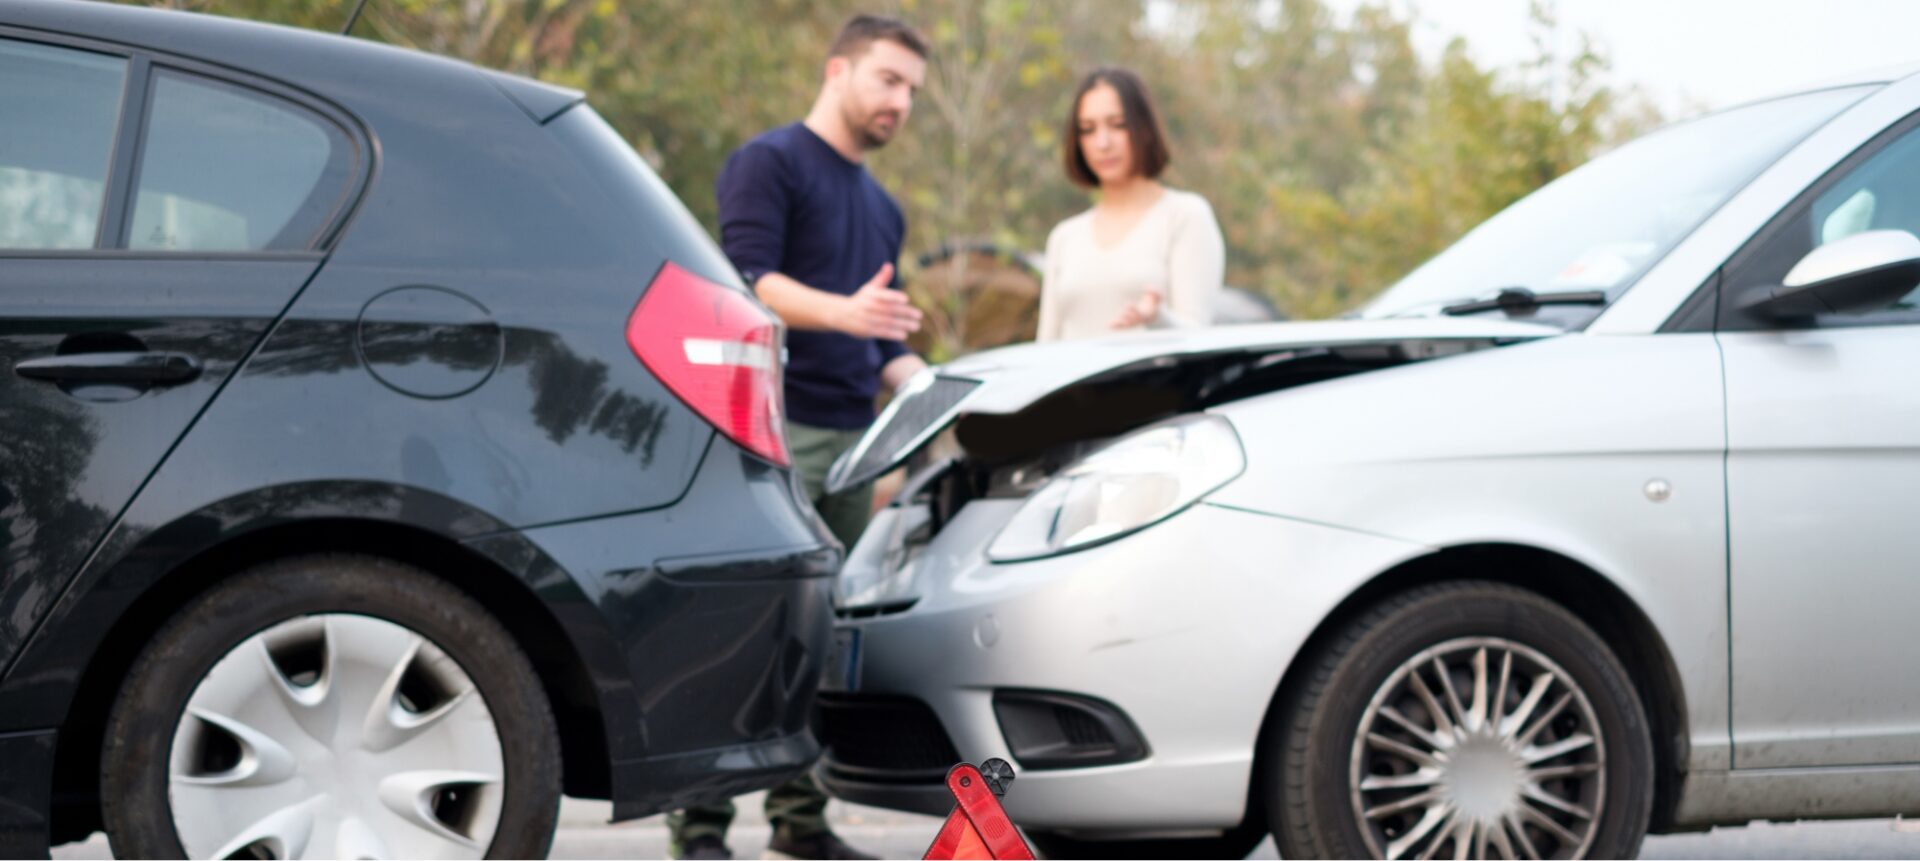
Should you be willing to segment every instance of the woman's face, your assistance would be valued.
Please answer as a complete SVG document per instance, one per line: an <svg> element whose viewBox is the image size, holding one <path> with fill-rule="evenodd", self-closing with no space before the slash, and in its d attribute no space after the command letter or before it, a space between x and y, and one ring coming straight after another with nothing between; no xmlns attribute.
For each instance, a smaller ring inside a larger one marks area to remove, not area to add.
<svg viewBox="0 0 1920 861"><path fill-rule="evenodd" d="M1133 150L1120 96L1112 86L1101 82L1084 94L1077 109L1077 123L1081 152L1088 166L1103 186L1125 181L1134 175Z"/></svg>

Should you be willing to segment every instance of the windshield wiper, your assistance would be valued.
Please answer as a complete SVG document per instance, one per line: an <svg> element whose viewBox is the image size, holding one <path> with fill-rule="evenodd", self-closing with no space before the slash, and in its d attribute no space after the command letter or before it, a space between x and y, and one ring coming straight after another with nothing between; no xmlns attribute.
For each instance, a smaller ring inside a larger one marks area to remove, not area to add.
<svg viewBox="0 0 1920 861"><path fill-rule="evenodd" d="M1510 315L1548 305L1605 305L1608 301L1605 292L1600 290L1545 293L1537 293L1525 287L1509 287L1501 289L1492 299L1476 300L1446 306L1441 309L1442 314L1453 316L1469 314L1492 310L1502 310Z"/></svg>

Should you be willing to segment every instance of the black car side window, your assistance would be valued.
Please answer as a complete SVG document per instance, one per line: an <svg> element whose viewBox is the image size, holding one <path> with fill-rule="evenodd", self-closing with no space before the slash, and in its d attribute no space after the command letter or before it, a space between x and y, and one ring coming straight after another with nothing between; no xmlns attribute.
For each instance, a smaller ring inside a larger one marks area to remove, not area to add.
<svg viewBox="0 0 1920 861"><path fill-rule="evenodd" d="M1870 230L1901 230L1920 236L1920 129L1912 117L1893 132L1870 145L1788 208L1729 263L1725 285L1730 301L1723 304L1723 329L1778 328L1737 309L1743 293L1760 285L1777 285L1812 249ZM1920 323L1920 284L1915 291L1886 308L1859 315L1822 315L1811 321L1818 329Z"/></svg>
<svg viewBox="0 0 1920 861"><path fill-rule="evenodd" d="M347 190L352 166L352 147L345 133L333 123L281 99L212 80L169 70L155 72L127 244L130 249L195 252L300 251L315 247Z"/></svg>
<svg viewBox="0 0 1920 861"><path fill-rule="evenodd" d="M73 250L95 248L104 202L105 190L128 63L124 58L23 41L0 39L0 188L0 250Z"/></svg>

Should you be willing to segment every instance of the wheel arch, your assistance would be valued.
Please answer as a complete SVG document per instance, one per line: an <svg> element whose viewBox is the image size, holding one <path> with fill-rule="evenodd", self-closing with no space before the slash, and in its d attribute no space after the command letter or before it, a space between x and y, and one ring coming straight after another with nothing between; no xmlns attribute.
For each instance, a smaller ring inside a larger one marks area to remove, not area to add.
<svg viewBox="0 0 1920 861"><path fill-rule="evenodd" d="M1313 659L1349 622L1389 596L1413 587L1450 581L1475 580L1499 582L1529 590L1557 603L1593 629L1613 650L1627 670L1646 711L1653 743L1655 774L1651 830L1656 834L1671 826L1689 754L1685 694L1678 669L1662 635L1642 609L1614 582L1587 564L1552 551L1526 545L1489 543L1454 546L1401 562L1360 586L1325 616L1297 652L1284 673L1262 722L1254 762L1267 762L1270 730L1304 685ZM1265 819L1264 781L1257 776L1249 782L1248 817Z"/></svg>
<svg viewBox="0 0 1920 861"><path fill-rule="evenodd" d="M545 604L556 585L543 578L538 587L547 599L498 561L434 530L398 522L335 516L273 523L239 531L166 568L164 574L148 583L102 633L73 689L54 755L53 843L82 838L100 826L98 793L101 741L109 712L128 670L158 629L187 603L221 581L268 561L325 552L372 555L420 568L474 597L507 628L539 674L559 727L565 793L585 797L609 797L611 757L598 686L575 638ZM111 583L141 555L136 548L101 581Z"/></svg>

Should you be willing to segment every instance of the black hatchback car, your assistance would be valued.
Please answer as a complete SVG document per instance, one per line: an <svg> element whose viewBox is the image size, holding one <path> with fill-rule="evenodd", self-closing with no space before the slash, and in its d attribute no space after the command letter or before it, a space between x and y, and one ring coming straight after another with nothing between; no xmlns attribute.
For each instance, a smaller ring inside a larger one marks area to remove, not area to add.
<svg viewBox="0 0 1920 861"><path fill-rule="evenodd" d="M612 799L617 819L775 784L809 766L818 751L806 723L829 634L828 580L841 555L791 479L779 405L781 329L678 200L579 94L440 58L346 38L199 15L62 0L6 0L0 21L0 856L32 855L104 827L119 857L441 857L545 854L562 794Z"/></svg>

